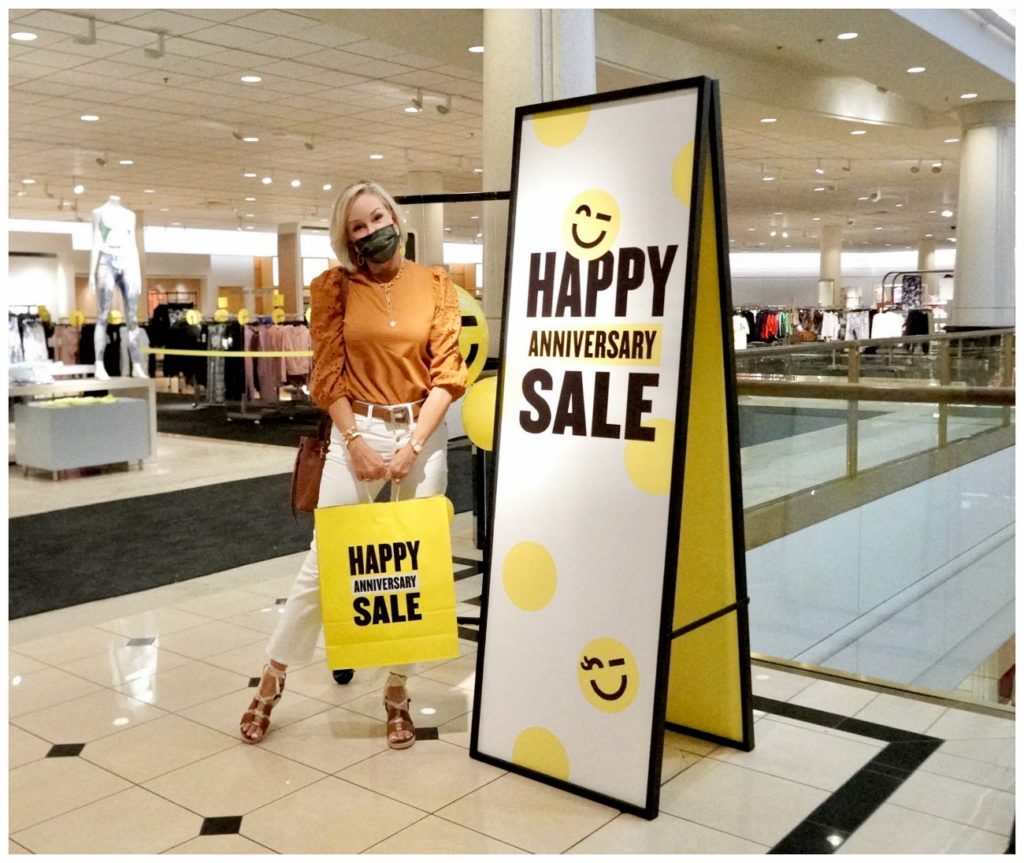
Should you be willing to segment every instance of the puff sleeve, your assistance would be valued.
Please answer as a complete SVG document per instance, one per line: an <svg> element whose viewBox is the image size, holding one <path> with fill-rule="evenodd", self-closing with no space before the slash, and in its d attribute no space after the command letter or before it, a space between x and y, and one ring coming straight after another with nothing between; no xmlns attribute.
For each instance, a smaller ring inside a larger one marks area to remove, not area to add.
<svg viewBox="0 0 1024 863"><path fill-rule="evenodd" d="M346 289L344 273L340 266L326 271L315 278L310 287L311 311L310 331L313 354L313 366L310 378L310 393L314 401L325 410L341 397L347 395L342 378L346 360L344 336L344 322L345 300L343 293Z"/></svg>
<svg viewBox="0 0 1024 863"><path fill-rule="evenodd" d="M465 393L467 385L467 370L459 349L459 337L461 329L461 313L455 287L443 269L433 269L434 315L429 342L430 368L430 387L443 386L451 393L453 401Z"/></svg>

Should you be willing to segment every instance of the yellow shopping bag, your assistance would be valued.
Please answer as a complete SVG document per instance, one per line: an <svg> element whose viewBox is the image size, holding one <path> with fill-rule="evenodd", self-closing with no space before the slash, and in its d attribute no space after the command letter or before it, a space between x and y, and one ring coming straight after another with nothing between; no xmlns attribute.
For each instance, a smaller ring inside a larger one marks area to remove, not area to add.
<svg viewBox="0 0 1024 863"><path fill-rule="evenodd" d="M458 643L453 569L449 528L449 504L444 495L392 502L359 504L317 509L314 513L320 569L320 591L328 665L333 668L355 668L394 665L458 657Z"/></svg>

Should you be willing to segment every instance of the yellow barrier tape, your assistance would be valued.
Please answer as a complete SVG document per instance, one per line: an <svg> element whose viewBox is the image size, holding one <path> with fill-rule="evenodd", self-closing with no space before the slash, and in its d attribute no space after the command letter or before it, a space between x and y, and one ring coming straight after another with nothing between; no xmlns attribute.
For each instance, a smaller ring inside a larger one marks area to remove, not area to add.
<svg viewBox="0 0 1024 863"><path fill-rule="evenodd" d="M141 348L142 353L160 356L166 355L181 356L226 357L232 358L257 357L313 357L313 351L241 351L207 350L179 349L169 349L157 347Z"/></svg>

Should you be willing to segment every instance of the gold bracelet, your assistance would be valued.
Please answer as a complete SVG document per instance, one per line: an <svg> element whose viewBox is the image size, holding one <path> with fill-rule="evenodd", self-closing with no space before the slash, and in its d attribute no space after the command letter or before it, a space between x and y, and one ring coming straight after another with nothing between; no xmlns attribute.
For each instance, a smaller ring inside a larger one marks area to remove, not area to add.
<svg viewBox="0 0 1024 863"><path fill-rule="evenodd" d="M347 444L351 444L354 439L362 436L354 425L343 431L342 434Z"/></svg>

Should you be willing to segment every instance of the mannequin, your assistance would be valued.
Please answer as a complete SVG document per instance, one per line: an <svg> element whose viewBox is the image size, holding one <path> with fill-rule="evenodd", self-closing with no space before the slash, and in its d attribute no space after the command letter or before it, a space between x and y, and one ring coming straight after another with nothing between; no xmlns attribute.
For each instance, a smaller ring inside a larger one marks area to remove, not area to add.
<svg viewBox="0 0 1024 863"><path fill-rule="evenodd" d="M141 274L135 232L135 213L122 205L118 195L110 195L107 201L92 211L93 236L89 275L89 289L97 293L99 307L94 338L96 361L94 376L98 379L105 380L110 378L103 365L103 356L107 343L107 321L112 308L115 287L120 289L124 303L127 328L128 351L132 367L132 376L147 377L138 345L137 303L141 292Z"/></svg>

